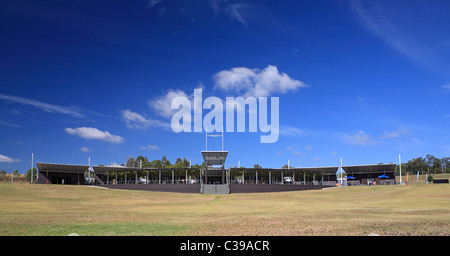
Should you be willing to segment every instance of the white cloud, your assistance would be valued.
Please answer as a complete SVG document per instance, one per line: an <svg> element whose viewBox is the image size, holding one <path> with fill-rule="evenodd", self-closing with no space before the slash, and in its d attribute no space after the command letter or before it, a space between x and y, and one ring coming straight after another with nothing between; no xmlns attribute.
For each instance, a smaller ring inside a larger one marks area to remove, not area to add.
<svg viewBox="0 0 450 256"><path fill-rule="evenodd" d="M307 147L306 145L304 149L307 151L311 151L313 148L311 145L307 145Z"/></svg>
<svg viewBox="0 0 450 256"><path fill-rule="evenodd" d="M355 134L351 135L344 133L340 133L339 137L342 140L347 144L352 145L372 145L377 143L371 139L369 135L364 132L364 131L361 130Z"/></svg>
<svg viewBox="0 0 450 256"><path fill-rule="evenodd" d="M17 128L21 128L23 126L7 122L0 120L0 125L11 127Z"/></svg>
<svg viewBox="0 0 450 256"><path fill-rule="evenodd" d="M149 150L147 151L155 150L159 150L159 147L156 145L149 145L145 146L141 146L140 149L143 150Z"/></svg>
<svg viewBox="0 0 450 256"><path fill-rule="evenodd" d="M395 131L391 132L385 132L382 136L381 134L381 139L384 139L397 138L407 134L409 134L409 130L406 128L402 127Z"/></svg>
<svg viewBox="0 0 450 256"><path fill-rule="evenodd" d="M292 147L287 147L286 150L292 152L292 154L297 155L301 155L299 156L303 155L303 153L296 150Z"/></svg>
<svg viewBox="0 0 450 256"><path fill-rule="evenodd" d="M373 1L353 0L349 1L351 10L357 22L368 31L384 40L392 49L406 56L416 62L433 71L448 75L449 66L448 61L450 55L448 39L450 34L447 30L441 29L441 25L449 22L448 13L443 11L441 4L430 4L426 1L418 1L413 4L409 1L399 2L392 4L388 1Z"/></svg>
<svg viewBox="0 0 450 256"><path fill-rule="evenodd" d="M447 83L447 84L440 86L443 90L444 89L445 92L450 92L450 83Z"/></svg>
<svg viewBox="0 0 450 256"><path fill-rule="evenodd" d="M125 110L121 111L122 120L125 122L127 127L130 128L135 129L133 128L142 129L147 129L151 127L157 127L162 128L167 130L171 129L171 127L169 123L165 123L158 120L153 120L142 115L138 113L130 111L131 110Z"/></svg>
<svg viewBox="0 0 450 256"><path fill-rule="evenodd" d="M5 163L10 163L22 161L20 159L16 159L0 154L0 162Z"/></svg>
<svg viewBox="0 0 450 256"><path fill-rule="evenodd" d="M133 128L144 129L149 128L151 125L151 121L138 113L127 110L123 110L122 112L121 110L122 118L125 122L127 127L129 128Z"/></svg>
<svg viewBox="0 0 450 256"><path fill-rule="evenodd" d="M162 2L164 0L149 0L147 6L149 8L151 8L156 5Z"/></svg>
<svg viewBox="0 0 450 256"><path fill-rule="evenodd" d="M91 152L88 147L84 147L84 146L80 148L81 151L86 153Z"/></svg>
<svg viewBox="0 0 450 256"><path fill-rule="evenodd" d="M68 107L51 104L46 103L39 101L31 99L2 94L0 94L0 99L31 106L36 107L44 111L52 113L56 113L65 114L74 117L78 118L82 118L85 116L78 107L73 107L75 106Z"/></svg>
<svg viewBox="0 0 450 256"><path fill-rule="evenodd" d="M248 25L248 20L247 22L250 12L252 12L255 8L255 4L246 3L240 2L233 2L226 0L210 0L209 3L215 14L216 15L220 13L218 12L222 12L224 13L233 20L235 20L239 22L245 26L246 28Z"/></svg>
<svg viewBox="0 0 450 256"><path fill-rule="evenodd" d="M244 13L248 10L249 6L248 4L240 3L234 3L232 4L228 4L225 9L225 11L230 18L235 20L243 24L243 25L247 27L248 25Z"/></svg>
<svg viewBox="0 0 450 256"><path fill-rule="evenodd" d="M298 137L315 134L317 133L310 131L305 131L305 130L290 126L282 125L280 125L279 132L280 135L294 137Z"/></svg>
<svg viewBox="0 0 450 256"><path fill-rule="evenodd" d="M101 131L96 128L90 127L79 127L77 128L65 128L65 132L71 135L76 135L82 138L90 140L100 140L112 143L121 143L125 140L123 138L117 135L113 135L111 134L107 131Z"/></svg>
<svg viewBox="0 0 450 256"><path fill-rule="evenodd" d="M217 73L213 76L214 84L215 82L214 89L219 89L223 91L229 92L242 93L244 97L252 96L259 97L266 97L271 95L274 93L286 93L290 91L294 91L302 87L307 87L306 84L298 80L293 79L284 73L279 73L277 66L269 65L262 70L256 69L250 69L246 67L236 67L229 70L224 70Z"/></svg>
<svg viewBox="0 0 450 256"><path fill-rule="evenodd" d="M184 97L188 98L187 94L183 91L178 89L176 90L169 89L166 94L160 96L154 99L148 101L148 104L150 108L154 109L157 114L163 117L168 118L172 118L173 114L177 112L177 110L173 109L171 109L171 104L173 99L177 97Z"/></svg>

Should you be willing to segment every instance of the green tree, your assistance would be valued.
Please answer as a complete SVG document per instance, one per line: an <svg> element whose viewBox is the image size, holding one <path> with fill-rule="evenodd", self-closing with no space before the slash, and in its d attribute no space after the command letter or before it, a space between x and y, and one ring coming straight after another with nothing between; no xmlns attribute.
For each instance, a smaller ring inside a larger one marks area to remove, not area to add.
<svg viewBox="0 0 450 256"><path fill-rule="evenodd" d="M163 166L161 160L154 160L150 162L150 168L163 168Z"/></svg>
<svg viewBox="0 0 450 256"><path fill-rule="evenodd" d="M26 172L25 177L28 182L32 181L31 180L31 171L32 169L31 168ZM35 167L33 167L33 180L35 183L37 176L37 171Z"/></svg>
<svg viewBox="0 0 450 256"><path fill-rule="evenodd" d="M166 157L167 156L163 156L162 160L161 158L161 163L163 168L169 168L171 167L171 163L170 162Z"/></svg>
<svg viewBox="0 0 450 256"><path fill-rule="evenodd" d="M141 155L136 158L137 167L141 167L140 166L142 160L142 168L148 168L150 164L150 163L147 157L141 156Z"/></svg>
<svg viewBox="0 0 450 256"><path fill-rule="evenodd" d="M126 167L137 167L137 163L136 159L132 158L134 157L128 156L127 159Z"/></svg>

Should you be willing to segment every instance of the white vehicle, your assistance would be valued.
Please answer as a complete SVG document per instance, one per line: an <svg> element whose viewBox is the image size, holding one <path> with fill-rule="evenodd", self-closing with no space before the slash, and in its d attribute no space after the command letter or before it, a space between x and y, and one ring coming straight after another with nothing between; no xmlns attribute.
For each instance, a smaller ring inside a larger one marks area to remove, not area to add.
<svg viewBox="0 0 450 256"><path fill-rule="evenodd" d="M196 180L192 179L188 179L186 182L186 184L195 184L196 182Z"/></svg>
<svg viewBox="0 0 450 256"><path fill-rule="evenodd" d="M284 177L284 183L292 183L293 182L292 177L286 176L288 177Z"/></svg>
<svg viewBox="0 0 450 256"><path fill-rule="evenodd" d="M145 178L139 178L138 180L138 184L148 184L147 181L147 179Z"/></svg>

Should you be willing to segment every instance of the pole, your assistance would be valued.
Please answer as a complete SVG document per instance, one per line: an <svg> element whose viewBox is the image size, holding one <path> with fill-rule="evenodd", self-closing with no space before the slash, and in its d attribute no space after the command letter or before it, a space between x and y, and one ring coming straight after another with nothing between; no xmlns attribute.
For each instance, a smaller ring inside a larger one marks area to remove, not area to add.
<svg viewBox="0 0 450 256"><path fill-rule="evenodd" d="M33 184L33 173L34 175L33 168L34 154L35 153L32 153L31 168L31 184Z"/></svg>
<svg viewBox="0 0 450 256"><path fill-rule="evenodd" d="M399 170L400 180L400 184L402 184L402 180L401 165L401 156L399 153Z"/></svg>
<svg viewBox="0 0 450 256"><path fill-rule="evenodd" d="M90 170L90 157L88 157L88 162L89 168L88 166L88 171L89 185L91 185Z"/></svg>

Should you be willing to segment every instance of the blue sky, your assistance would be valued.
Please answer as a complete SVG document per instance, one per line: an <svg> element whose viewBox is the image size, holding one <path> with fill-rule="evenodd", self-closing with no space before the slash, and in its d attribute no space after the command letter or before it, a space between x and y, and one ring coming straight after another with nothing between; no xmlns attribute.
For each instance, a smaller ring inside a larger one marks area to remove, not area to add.
<svg viewBox="0 0 450 256"><path fill-rule="evenodd" d="M204 133L174 133L170 128L171 110L167 102L174 96L192 96L195 88L203 88L203 97L214 96L221 98L254 95L261 86L252 79L243 90L230 82L226 88L221 88L217 73L236 75L237 70L250 71L263 77L271 69L268 79L280 86L266 92L268 97L280 97L280 137L276 143L260 144L261 133L225 133L225 149L229 151L227 166L252 166L257 163L264 167L281 167L289 161L295 167L338 166L342 156L344 165L370 164L396 162L400 153L403 161L428 154L442 157L450 155L450 29L450 3L446 1L360 1L356 0L316 1L199 1L142 0L128 1L19 1L3 1L0 5L0 64L0 168L10 172L16 169L25 172L31 166L31 153L35 153L35 162L87 164L89 156L93 165L123 164L128 156L144 155L151 159L161 159L164 154L173 163L179 156L200 164L202 160L200 151L205 149ZM210 139L208 149L220 149L220 139ZM288 88L288 83L302 85Z"/></svg>

